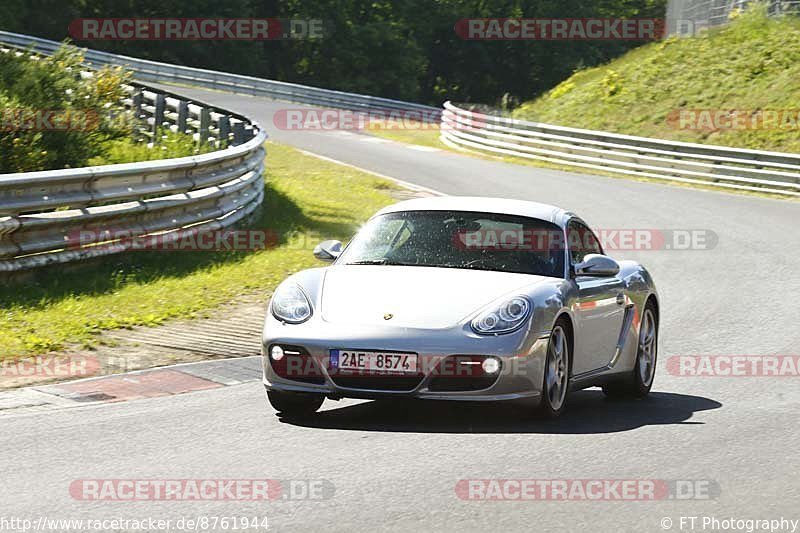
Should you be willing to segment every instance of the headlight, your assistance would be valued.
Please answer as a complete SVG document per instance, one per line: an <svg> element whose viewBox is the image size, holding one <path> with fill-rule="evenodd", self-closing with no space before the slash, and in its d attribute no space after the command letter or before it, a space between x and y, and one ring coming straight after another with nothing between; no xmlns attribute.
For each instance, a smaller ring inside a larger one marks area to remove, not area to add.
<svg viewBox="0 0 800 533"><path fill-rule="evenodd" d="M311 316L312 311L310 302L300 287L291 283L280 286L273 297L271 308L273 315L278 319L290 323L300 323L305 321Z"/></svg>
<svg viewBox="0 0 800 533"><path fill-rule="evenodd" d="M531 304L527 298L520 296L516 296L497 306L488 309L480 313L471 323L473 329L476 333L483 334L493 334L508 333L520 327L530 314Z"/></svg>

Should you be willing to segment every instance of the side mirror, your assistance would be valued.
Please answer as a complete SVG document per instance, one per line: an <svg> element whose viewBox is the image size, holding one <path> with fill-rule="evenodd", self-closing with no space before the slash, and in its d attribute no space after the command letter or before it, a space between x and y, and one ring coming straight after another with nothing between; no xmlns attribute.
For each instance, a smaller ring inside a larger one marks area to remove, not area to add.
<svg viewBox="0 0 800 533"><path fill-rule="evenodd" d="M317 245L313 250L313 254L317 259L328 262L331 262L338 258L342 251L342 243L337 240L326 240Z"/></svg>
<svg viewBox="0 0 800 533"><path fill-rule="evenodd" d="M584 257L584 261L575 265L574 268L577 276L613 277L619 273L620 267L618 263L613 259L607 256L599 254L588 254Z"/></svg>

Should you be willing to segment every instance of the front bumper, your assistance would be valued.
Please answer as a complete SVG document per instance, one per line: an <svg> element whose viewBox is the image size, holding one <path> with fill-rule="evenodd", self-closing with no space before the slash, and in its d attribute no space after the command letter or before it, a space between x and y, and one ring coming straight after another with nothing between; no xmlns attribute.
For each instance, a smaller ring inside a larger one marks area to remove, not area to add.
<svg viewBox="0 0 800 533"><path fill-rule="evenodd" d="M522 329L506 335L492 336L478 336L467 325L444 329L425 329L370 325L343 328L314 317L306 323L297 325L284 324L267 314L262 341L263 365L263 382L267 390L324 394L330 398L357 398L372 399L388 397L472 401L494 401L539 397L541 392L549 332L532 332ZM424 363L417 379L370 375L361 379L343 375L330 367L330 350L338 350L416 353ZM477 358L491 356L501 360L501 368L496 378L484 388L475 388L474 382L464 390L441 390L441 376L450 377L451 388L459 389L459 380L444 369L452 367L454 356L461 360L473 356ZM276 344L301 348L313 362L316 383L306 382L280 375L269 358L269 348Z"/></svg>

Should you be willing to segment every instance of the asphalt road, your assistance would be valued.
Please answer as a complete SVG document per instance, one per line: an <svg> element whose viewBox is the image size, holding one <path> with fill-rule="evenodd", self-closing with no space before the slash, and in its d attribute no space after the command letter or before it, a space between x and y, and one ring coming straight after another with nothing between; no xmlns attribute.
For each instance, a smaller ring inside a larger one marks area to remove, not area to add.
<svg viewBox="0 0 800 533"><path fill-rule="evenodd" d="M200 516L268 516L272 531L436 530L453 531L664 531L669 517L672 531L691 531L683 517L698 516L694 531L706 531L700 517L723 519L800 519L796 458L800 437L795 427L800 411L800 378L673 377L665 371L665 360L674 355L729 354L745 355L799 354L798 302L800 295L799 203L522 167L439 151L424 151L355 134L281 131L273 127L274 111L301 106L195 89L173 89L249 114L269 130L273 140L450 194L499 196L555 203L581 214L593 227L609 229L689 229L711 231L719 240L711 249L618 252L616 258L641 260L653 274L662 297L660 361L652 397L641 402L610 402L597 389L574 394L568 413L557 422L531 418L517 408L440 403L326 402L320 415L304 421L279 420L266 404L261 386L253 383L184 395L1 418L0 517L48 518L172 518ZM70 497L70 482L85 478L154 479L271 478L285 480L327 480L335 486L335 495L322 501L226 502L85 502ZM619 501L463 501L454 490L459 480L489 478L706 480L721 491L708 500Z"/></svg>

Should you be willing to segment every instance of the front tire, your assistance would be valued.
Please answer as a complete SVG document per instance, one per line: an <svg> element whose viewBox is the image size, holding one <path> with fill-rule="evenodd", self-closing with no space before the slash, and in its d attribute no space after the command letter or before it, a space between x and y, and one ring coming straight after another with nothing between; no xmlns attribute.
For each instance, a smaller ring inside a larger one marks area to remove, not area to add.
<svg viewBox="0 0 800 533"><path fill-rule="evenodd" d="M569 379L571 364L571 343L567 333L568 329L565 320L559 320L553 328L548 344L547 353L545 362L541 401L539 407L539 411L548 418L555 418L561 415L565 408L569 385Z"/></svg>
<svg viewBox="0 0 800 533"><path fill-rule="evenodd" d="M269 402L278 413L289 416L296 416L311 415L320 408L324 401L324 396L318 394L296 393L289 393L269 390L267 394Z"/></svg>
<svg viewBox="0 0 800 533"><path fill-rule="evenodd" d="M653 384L657 360L658 340L658 321L656 317L655 307L652 302L648 302L642 316L636 362L632 374L622 381L614 382L604 385L603 390L606 395L613 398L623 397L644 398L649 394Z"/></svg>

